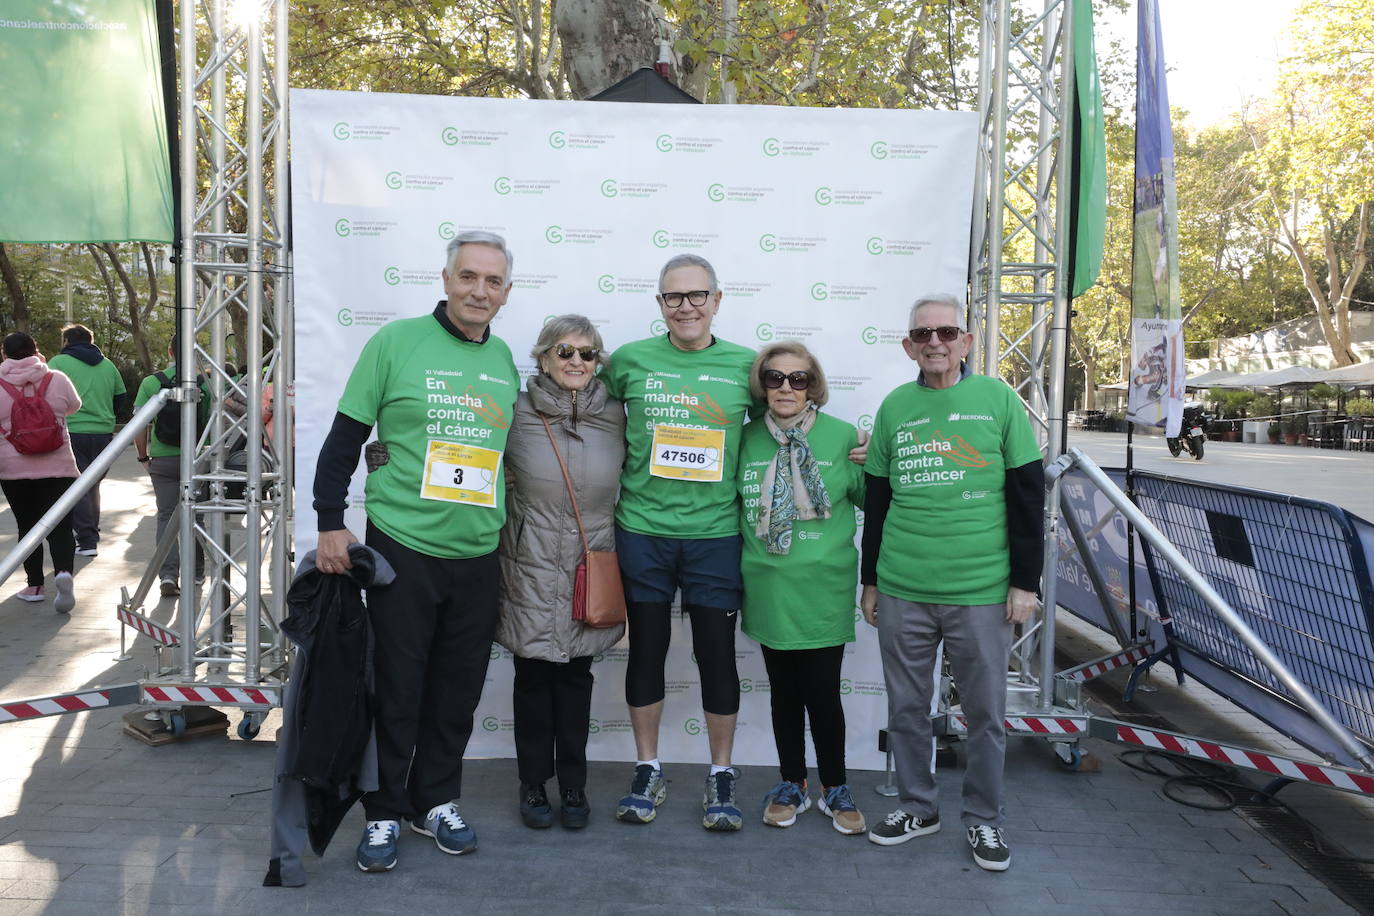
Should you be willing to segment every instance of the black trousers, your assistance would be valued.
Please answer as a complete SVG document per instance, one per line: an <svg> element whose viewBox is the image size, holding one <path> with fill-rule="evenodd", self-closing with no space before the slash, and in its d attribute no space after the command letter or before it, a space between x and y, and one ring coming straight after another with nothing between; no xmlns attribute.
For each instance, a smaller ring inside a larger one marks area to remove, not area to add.
<svg viewBox="0 0 1374 916"><path fill-rule="evenodd" d="M100 540L99 530L100 508L99 480L73 507L71 521L78 547L95 548ZM111 442L114 434L70 433L70 440L78 470L83 473Z"/></svg>
<svg viewBox="0 0 1374 916"><path fill-rule="evenodd" d="M53 478L0 480L0 486L15 516L18 536L21 540L65 492L73 482L74 478ZM52 554L54 572L73 571L75 543L71 526L71 516L69 512L47 535L47 542ZM43 548L40 542L23 562L29 587L44 585Z"/></svg>
<svg viewBox="0 0 1374 916"><path fill-rule="evenodd" d="M585 788L587 776L586 752L594 677L591 672L592 656L575 657L564 663L515 656L513 687L514 736L521 783L541 785L556 774L561 789Z"/></svg>
<svg viewBox="0 0 1374 916"><path fill-rule="evenodd" d="M847 783L845 763L845 718L840 696L840 675L845 645L801 650L777 650L761 646L770 684L770 698L773 729L778 752L781 775L784 780L800 783L806 779L807 771L805 756L805 723L809 716L821 783L825 788Z"/></svg>
<svg viewBox="0 0 1374 916"><path fill-rule="evenodd" d="M368 609L374 633L375 719L378 745L379 789L362 798L368 820L422 818L432 807L460 798L463 758L486 677L497 619L499 568L496 553L465 559L436 558L416 552L390 538L369 522L365 542L384 556L396 571L396 580L388 587L367 591Z"/></svg>

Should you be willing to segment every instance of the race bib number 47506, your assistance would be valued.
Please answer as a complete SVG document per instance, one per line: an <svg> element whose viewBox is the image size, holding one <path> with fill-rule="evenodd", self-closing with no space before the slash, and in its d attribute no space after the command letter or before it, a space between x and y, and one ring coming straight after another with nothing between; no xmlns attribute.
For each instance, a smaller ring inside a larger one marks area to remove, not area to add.
<svg viewBox="0 0 1374 916"><path fill-rule="evenodd" d="M494 508L496 504L496 481L502 454L492 449L441 441L429 440L427 446L421 493L421 498Z"/></svg>
<svg viewBox="0 0 1374 916"><path fill-rule="evenodd" d="M717 482L723 480L725 430L660 425L655 427L649 471L652 476L664 478L704 482Z"/></svg>

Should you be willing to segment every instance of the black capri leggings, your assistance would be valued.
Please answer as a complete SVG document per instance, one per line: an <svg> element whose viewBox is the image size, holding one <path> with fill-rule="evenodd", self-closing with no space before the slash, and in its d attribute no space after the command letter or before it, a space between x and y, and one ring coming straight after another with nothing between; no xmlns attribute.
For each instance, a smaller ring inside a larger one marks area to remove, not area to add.
<svg viewBox="0 0 1374 916"><path fill-rule="evenodd" d="M732 715L738 712L740 691L734 648L735 627L739 614L733 610L685 604L682 609L689 616L702 693L702 705L705 712L718 715ZM626 697L631 707L648 706L665 699L664 671L671 633L671 606L666 603L629 603L627 610L629 637L629 655L626 672Z"/></svg>

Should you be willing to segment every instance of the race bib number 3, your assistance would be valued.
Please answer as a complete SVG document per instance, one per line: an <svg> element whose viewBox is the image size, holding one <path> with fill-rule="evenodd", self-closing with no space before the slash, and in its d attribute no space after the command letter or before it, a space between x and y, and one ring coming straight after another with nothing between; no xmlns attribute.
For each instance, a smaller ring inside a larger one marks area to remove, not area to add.
<svg viewBox="0 0 1374 916"><path fill-rule="evenodd" d="M441 441L430 440L427 444L425 465L420 495L425 499L444 501L486 507L496 507L496 481L502 455L493 449Z"/></svg>
<svg viewBox="0 0 1374 916"><path fill-rule="evenodd" d="M720 482L723 478L725 431L721 429L702 429L659 424L654 430L649 474L661 478L708 482Z"/></svg>

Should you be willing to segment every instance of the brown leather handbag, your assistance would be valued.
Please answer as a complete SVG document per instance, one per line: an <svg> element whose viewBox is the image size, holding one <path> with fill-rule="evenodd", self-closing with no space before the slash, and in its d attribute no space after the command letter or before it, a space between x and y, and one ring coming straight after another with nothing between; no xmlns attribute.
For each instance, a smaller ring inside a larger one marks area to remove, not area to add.
<svg viewBox="0 0 1374 916"><path fill-rule="evenodd" d="M571 479L547 419L543 414L539 414L560 467L578 526L584 550L583 558L575 571L572 614L573 619L595 628L608 628L623 624L626 619L626 604L615 551L595 551L590 548Z"/></svg>

